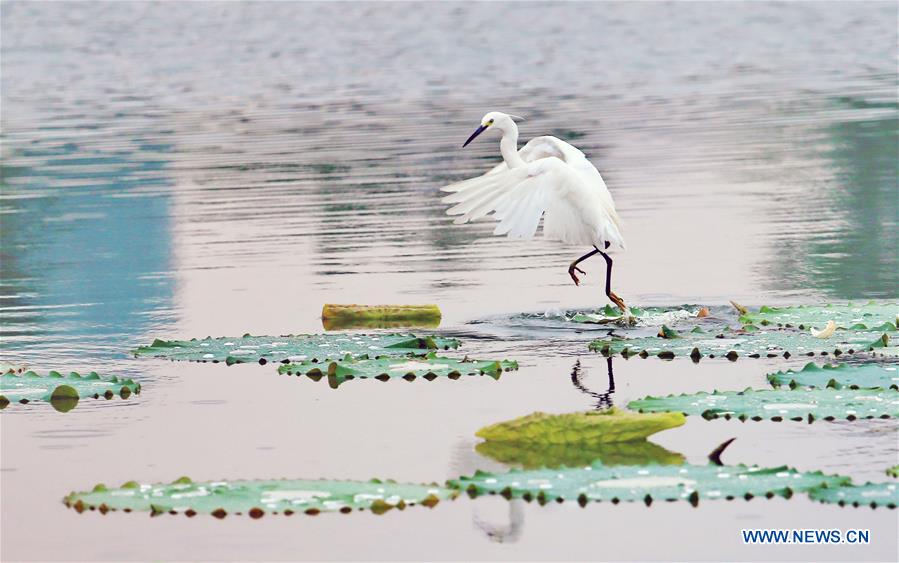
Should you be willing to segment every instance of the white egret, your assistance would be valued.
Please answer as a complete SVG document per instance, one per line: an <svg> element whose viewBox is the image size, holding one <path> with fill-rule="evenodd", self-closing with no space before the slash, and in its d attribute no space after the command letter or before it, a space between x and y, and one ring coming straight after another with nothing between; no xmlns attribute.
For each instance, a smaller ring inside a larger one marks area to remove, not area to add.
<svg viewBox="0 0 899 563"><path fill-rule="evenodd" d="M607 267L605 293L621 310L624 315L630 315L624 301L611 290L612 258L605 252L611 248L624 250L625 244L620 229L620 221L611 195L598 171L578 148L553 136L536 137L518 150L518 127L513 119L518 117L499 112L488 112L483 118L480 125L462 146L465 147L487 129L496 129L502 132L500 150L504 161L483 175L444 187L443 191L454 193L443 198L443 202L455 204L446 214L460 216L453 222L460 224L475 220L493 213L492 218L499 222L493 235L507 235L511 238L533 238L542 216L544 237L573 245L593 246L592 250L570 263L568 273L577 286L580 281L575 272L586 273L577 266L580 262L598 253L605 259Z"/></svg>

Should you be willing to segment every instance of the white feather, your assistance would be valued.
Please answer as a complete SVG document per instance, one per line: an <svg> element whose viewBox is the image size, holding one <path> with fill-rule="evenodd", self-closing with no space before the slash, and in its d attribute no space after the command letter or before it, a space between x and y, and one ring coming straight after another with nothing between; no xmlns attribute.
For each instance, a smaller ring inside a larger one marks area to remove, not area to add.
<svg viewBox="0 0 899 563"><path fill-rule="evenodd" d="M501 123L505 134L501 145L504 161L481 176L447 186L441 189L454 194L444 198L443 202L457 204L446 211L450 215L462 215L453 222L464 223L478 219L493 212L492 218L499 222L493 234L514 238L532 238L537 231L542 217L544 237L575 245L595 246L604 250L606 241L613 247L623 249L625 245L620 229L620 222L611 196L600 174L580 150L557 138L548 136L534 138L517 152L517 159L507 148L517 145L517 128L510 119Z"/></svg>

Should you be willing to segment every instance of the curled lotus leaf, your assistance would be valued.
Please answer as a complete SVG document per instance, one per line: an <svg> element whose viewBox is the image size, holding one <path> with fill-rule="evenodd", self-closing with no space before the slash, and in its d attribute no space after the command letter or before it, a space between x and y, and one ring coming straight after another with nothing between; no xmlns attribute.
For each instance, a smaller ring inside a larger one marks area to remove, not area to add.
<svg viewBox="0 0 899 563"><path fill-rule="evenodd" d="M120 378L116 376L102 377L93 372L84 375L74 372L65 375L53 370L44 377L32 371L23 373L9 372L0 375L0 409L12 403L20 403L24 404L35 401L49 402L62 411L66 411L75 406L80 398L93 397L110 399L116 395L126 399L132 394L140 393L141 386L130 378Z"/></svg>
<svg viewBox="0 0 899 563"><path fill-rule="evenodd" d="M767 379L774 387L787 386L793 389L805 388L894 389L899 389L899 364L876 363L825 365L820 367L813 363L809 363L800 370L791 370L781 371L767 375Z"/></svg>
<svg viewBox="0 0 899 563"><path fill-rule="evenodd" d="M667 465L619 466L611 467L596 463L588 467L527 470L512 470L506 473L492 473L478 472L473 476L448 481L449 486L465 490L472 496L484 494L500 494L507 498L522 498L528 501L536 499L539 503L576 501L583 506L590 501L640 501L644 502L686 500L695 505L701 500L707 500L781 496L789 498L795 492L803 492L826 485L835 487L850 482L847 477L825 475L820 472L801 472L785 466L773 468L748 467L743 465L727 466Z"/></svg>
<svg viewBox="0 0 899 563"><path fill-rule="evenodd" d="M866 304L835 304L782 307L773 307L763 306L757 311L748 311L740 316L740 321L745 324L785 326L796 327L802 330L813 328L822 329L829 321L833 321L839 329L895 331L899 322L899 302L887 303L870 302Z"/></svg>
<svg viewBox="0 0 899 563"><path fill-rule="evenodd" d="M646 440L636 440L627 442L617 442L593 444L587 443L547 444L540 443L487 441L477 444L475 448L478 453L501 463L526 469L591 466L595 461L607 466L624 465L680 465L686 461L683 456Z"/></svg>
<svg viewBox="0 0 899 563"><path fill-rule="evenodd" d="M613 408L608 410L571 413L555 415L538 412L509 421L495 424L480 429L475 435L489 441L504 442L520 442L528 444L598 444L642 440L651 435L660 431L680 426L686 422L682 414L675 412L652 413L644 414Z"/></svg>
<svg viewBox="0 0 899 563"><path fill-rule="evenodd" d="M641 412L680 412L686 415L699 415L707 419L721 418L737 418L743 421L768 419L775 421L788 420L812 422L817 419L831 420L842 419L848 420L899 417L899 392L892 390L813 389L809 390L747 390L740 392L721 392L672 395L661 397L650 396L628 403L628 408Z"/></svg>
<svg viewBox="0 0 899 563"><path fill-rule="evenodd" d="M339 360L349 355L353 357L384 356L400 356L412 353L424 355L430 350L457 348L460 344L458 340L434 336L418 336L410 334L330 334L273 336L252 336L247 334L241 337L225 337L168 341L156 339L151 345L138 348L134 352L135 356L148 356L178 360L208 362L224 362L229 365L247 362L293 362Z"/></svg>
<svg viewBox="0 0 899 563"><path fill-rule="evenodd" d="M346 358L342 360L325 363L311 362L289 363L279 367L279 373L291 375L306 375L315 380L327 377L330 385L335 388L347 380L372 378L384 381L400 378L410 381L420 377L430 381L441 376L456 380L463 375L487 375L496 379L505 371L518 370L518 362L510 361L455 359L438 356L433 352L424 357L411 357L395 358L385 357L362 359Z"/></svg>
<svg viewBox="0 0 899 563"><path fill-rule="evenodd" d="M832 337L825 339L816 338L808 332L791 329L775 330L760 330L752 325L736 330L726 329L717 333L711 332L690 332L678 334L676 338L656 336L629 338L616 337L593 340L588 347L607 356L618 354L628 357L636 355L643 357L655 356L664 359L670 359L678 356L689 357L696 361L704 357L725 357L733 361L742 356L752 358L803 355L832 355L837 356L862 352L871 352L877 355L891 355L890 339L899 337L896 333L838 330Z"/></svg>
<svg viewBox="0 0 899 563"><path fill-rule="evenodd" d="M886 472L887 475L892 477L899 478L899 465L897 465L887 469Z"/></svg>
<svg viewBox="0 0 899 563"><path fill-rule="evenodd" d="M322 323L325 330L340 330L356 328L390 328L413 327L436 328L441 322L441 312L437 305L382 305L378 306L325 304L322 311Z"/></svg>
<svg viewBox="0 0 899 563"><path fill-rule="evenodd" d="M841 506L850 505L855 507L868 506L872 508L883 507L894 509L899 505L899 485L893 481L884 483L868 483L861 485L853 485L833 487L823 487L811 490L809 494L810 498L825 503L835 503Z"/></svg>
<svg viewBox="0 0 899 563"><path fill-rule="evenodd" d="M403 509L408 506L421 505L432 507L442 500L454 499L458 495L457 491L434 485L404 484L374 479L370 481L304 480L246 480L198 482L183 477L170 484L141 484L131 480L118 488L109 488L101 484L86 492L73 492L65 498L65 504L79 512L86 510L98 510L102 513L115 510L149 512L154 515L165 513L186 515L207 514L222 518L228 515L248 515L256 519L266 514L281 514L289 516L296 513L315 515L321 512L337 512L346 513L356 510L369 510L378 515L394 508Z"/></svg>

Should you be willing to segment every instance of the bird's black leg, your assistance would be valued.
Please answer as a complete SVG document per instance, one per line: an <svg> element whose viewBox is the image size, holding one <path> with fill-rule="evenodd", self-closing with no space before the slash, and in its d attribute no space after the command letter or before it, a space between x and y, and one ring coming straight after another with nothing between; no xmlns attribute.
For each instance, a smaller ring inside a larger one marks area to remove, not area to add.
<svg viewBox="0 0 899 563"><path fill-rule="evenodd" d="M571 263L569 267L568 272L570 276L576 285L579 285L579 278L576 276L575 271L579 272L582 274L586 275L586 272L576 267L580 262L596 254L601 252L595 246L595 250L594 250L582 256Z"/></svg>
<svg viewBox="0 0 899 563"><path fill-rule="evenodd" d="M613 262L610 256L606 253L596 248L596 252L602 255L607 264L607 270L605 292L609 299L614 302L623 313L627 313L627 308L623 300L611 290L611 279ZM606 241L605 246L606 250L610 245Z"/></svg>

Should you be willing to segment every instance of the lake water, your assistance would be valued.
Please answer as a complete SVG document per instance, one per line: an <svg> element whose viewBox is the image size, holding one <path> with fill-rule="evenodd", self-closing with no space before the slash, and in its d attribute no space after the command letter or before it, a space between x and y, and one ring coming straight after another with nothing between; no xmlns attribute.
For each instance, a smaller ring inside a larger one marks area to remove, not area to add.
<svg viewBox="0 0 899 563"><path fill-rule="evenodd" d="M602 262L585 262L586 284L573 286L566 265L587 249L490 237L490 223L456 226L444 214L438 187L482 172L499 159L497 138L487 134L464 150L459 147L488 109L524 115L522 138L552 133L579 146L603 173L623 218L628 250L616 256L613 286L630 304L765 304L896 298L899 294L899 121L896 3L755 3L365 4L169 2L121 4L6 2L2 5L1 361L35 368L102 372L139 378L145 391L126 401L85 401L65 416L42 404L12 405L2 413L2 556L3 560L260 559L736 559L897 560L897 512L813 504L806 499L701 504L545 506L492 498L444 503L431 511L259 520L77 514L60 504L64 494L105 482L274 477L432 481L505 466L474 451L478 427L536 411L565 412L594 408L598 398L571 385L574 363L580 360L582 385L602 394L607 388L606 360L585 350L592 333L553 329L523 320L519 314L604 306ZM439 303L445 315L439 331L463 338L466 354L518 358L523 369L500 378L328 385L276 375L271 366L188 364L130 358L128 351L157 337L320 332L322 303ZM721 440L737 436L724 461L825 470L878 481L899 456L896 421L800 424L690 420L685 427L656 435L652 440L698 464ZM802 361L663 361L615 359L615 405L643 395L764 385L764 374ZM738 531L747 528L869 528L871 546L743 546Z"/></svg>

